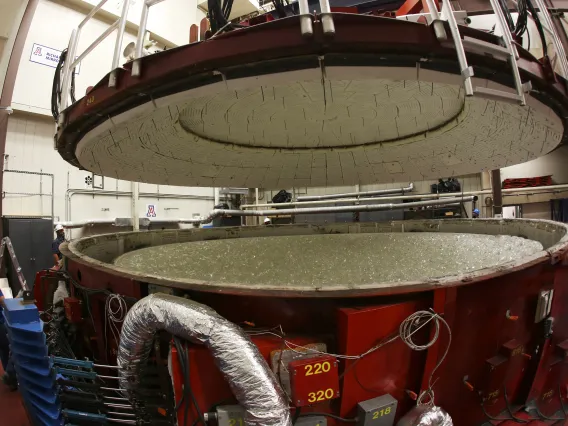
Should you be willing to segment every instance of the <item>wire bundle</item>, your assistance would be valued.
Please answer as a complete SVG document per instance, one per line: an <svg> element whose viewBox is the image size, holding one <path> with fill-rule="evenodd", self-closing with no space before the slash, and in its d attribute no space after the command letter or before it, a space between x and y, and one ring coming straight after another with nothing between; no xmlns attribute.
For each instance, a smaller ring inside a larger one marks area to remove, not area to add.
<svg viewBox="0 0 568 426"><path fill-rule="evenodd" d="M401 324L399 330L399 335L406 345L412 349L418 351L422 351L431 347L438 340L440 332L440 322L442 322L446 328L448 333L448 343L444 353L432 371L429 378L428 384L428 388L420 393L417 400L417 405L434 405L434 392L433 387L435 383L433 380L434 374L444 361L449 351L451 343L452 335L451 330L447 322L434 311L418 311L405 319ZM434 321L434 334L430 340L426 343L421 345L416 343L413 339L413 335L425 326L432 321Z"/></svg>
<svg viewBox="0 0 568 426"><path fill-rule="evenodd" d="M52 89L51 103L51 107L52 115L56 121L58 120L59 114L59 106L61 102L62 89L61 84L61 80L62 72L65 62L67 59L67 49L64 49L61 54L55 71ZM75 71L74 68L71 72L71 88L70 93L71 99L73 103L76 101L75 96Z"/></svg>
<svg viewBox="0 0 568 426"><path fill-rule="evenodd" d="M117 344L120 340L120 330L118 324L121 324L124 320L128 311L128 307L123 297L118 294L109 294L106 300L105 307L105 342L107 341L106 336L106 331L109 327Z"/></svg>
<svg viewBox="0 0 568 426"><path fill-rule="evenodd" d="M517 4L518 16L517 21L515 25L509 25L511 32L513 32L517 38L522 38L526 33L528 41L528 49L530 49L530 33L528 30L528 18L530 13L540 37L543 51L544 58L548 56L547 48L547 44L543 28L537 11L531 1L532 0L518 0ZM504 11L507 21L512 21L511 15L506 4L506 0L500 0L502 7L504 7Z"/></svg>
<svg viewBox="0 0 568 426"><path fill-rule="evenodd" d="M211 28L211 31L215 34L224 29L232 26L232 23L228 20L232 10L234 0L208 0L209 19Z"/></svg>
<svg viewBox="0 0 568 426"><path fill-rule="evenodd" d="M295 344L285 339L283 331L279 334L269 330L265 331L252 330L249 335L256 335L267 334L276 336L282 339L287 348L294 352L301 354L310 353L315 353L323 355L330 355L336 358L355 361L343 372L342 377L355 366L358 361L385 346L399 339L399 338L411 349L417 351L423 351L433 346L438 340L440 333L440 323L444 324L448 333L448 342L444 353L431 373L428 384L428 388L420 393L417 400L417 405L434 405L434 392L433 387L435 383L433 380L435 373L445 360L450 348L452 337L451 329L447 322L433 310L429 311L416 311L409 316L400 324L398 333L387 337L365 352L358 355L350 355L334 354ZM433 321L434 323L434 333L430 340L423 344L420 344L415 341L413 336Z"/></svg>
<svg viewBox="0 0 568 426"><path fill-rule="evenodd" d="M200 423L205 426L207 425L203 414L198 404L195 396L191 387L189 356L186 345L177 337L174 336L174 344L176 348L178 359L184 378L183 393L182 397L176 407L176 412L184 401L184 426L187 426L189 414L189 406L190 402L193 403L198 415L198 419L194 422L194 426Z"/></svg>

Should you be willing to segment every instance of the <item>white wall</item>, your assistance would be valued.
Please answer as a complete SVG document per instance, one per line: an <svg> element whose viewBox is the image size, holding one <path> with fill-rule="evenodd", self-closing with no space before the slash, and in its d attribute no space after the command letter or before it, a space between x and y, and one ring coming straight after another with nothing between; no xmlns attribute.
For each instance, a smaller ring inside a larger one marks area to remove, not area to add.
<svg viewBox="0 0 568 426"><path fill-rule="evenodd" d="M56 221L71 221L123 217L131 217L131 199L127 196L111 196L95 195L75 194L67 198L68 190L92 188L85 185L85 178L91 176L89 172L81 171L65 162L53 148L54 124L50 109L51 89L55 69L29 61L33 44L37 43L60 50L66 47L72 30L84 19L85 14L49 0L40 0L25 45L17 77L12 106L16 112L9 119L4 169L49 173L54 175L54 213ZM51 216L51 195L51 182L50 177L6 172L4 178L3 215ZM145 217L147 204L157 204L157 218L184 218L207 214L213 208L213 188L174 187L140 184L140 193L173 194L179 198L142 197L139 202L139 217ZM76 98L82 97L87 87L94 84L110 71L115 38L111 36L95 49L83 62L76 80ZM108 24L98 20L93 20L83 28L79 51L86 47L107 28ZM104 191L131 192L131 183L110 178L104 178ZM112 231L114 229L91 229L70 232L71 237L77 237L85 233ZM187 16L188 10L180 8L187 27L187 38L193 16ZM133 34L125 34L124 45L136 39ZM188 196L198 196L206 199L188 199ZM172 22L170 18L163 18L165 23ZM100 176L95 183L100 184Z"/></svg>
<svg viewBox="0 0 568 426"><path fill-rule="evenodd" d="M543 202L539 203L522 204L522 217L532 219L546 219L551 220L551 215L550 202Z"/></svg>
<svg viewBox="0 0 568 426"><path fill-rule="evenodd" d="M54 213L56 221L127 217L131 217L131 199L127 196L107 196L97 195L96 190L91 194L76 194L71 197L70 208L66 213L66 194L68 189L86 189L85 178L92 175L88 172L81 171L65 162L53 148L53 134L54 126L52 120L27 114L15 113L9 120L4 169L39 172L54 174L55 183ZM51 182L50 177L4 172L4 183L3 214L22 216L51 216ZM191 217L195 214L205 215L213 208L213 188L174 187L140 184L140 193L195 195L209 198L204 200L161 198L157 195L149 198L140 198L138 216L145 217L147 204L157 204L157 218L167 218ZM104 178L104 190L130 192L130 182L120 181L110 178ZM80 230L70 233L74 238L83 234ZM100 177L96 177L96 185L100 184ZM39 196L40 192L46 195Z"/></svg>
<svg viewBox="0 0 568 426"><path fill-rule="evenodd" d="M508 167L501 169L501 179L524 178L552 175L553 184L564 184L568 183L568 146L565 145L548 154L528 162Z"/></svg>
<svg viewBox="0 0 568 426"><path fill-rule="evenodd" d="M13 109L32 112L51 116L51 109L50 104L53 79L55 68L29 61L34 43L60 50L67 47L72 30L81 22L85 15L77 11L48 0L41 0L38 5L26 41L17 77L13 98ZM88 86L92 86L105 76L111 69L115 38L111 35L84 59L81 65L79 73L76 77L76 99L82 98ZM103 32L108 28L108 24L98 20L92 20L84 27L78 48L78 53L82 51ZM130 34L125 34L124 41L124 46L136 38Z"/></svg>

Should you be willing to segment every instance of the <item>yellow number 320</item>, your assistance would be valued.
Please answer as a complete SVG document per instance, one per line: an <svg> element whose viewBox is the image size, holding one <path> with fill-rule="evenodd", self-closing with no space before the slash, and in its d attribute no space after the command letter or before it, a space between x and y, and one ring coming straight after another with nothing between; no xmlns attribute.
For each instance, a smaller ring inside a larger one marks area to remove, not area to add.
<svg viewBox="0 0 568 426"><path fill-rule="evenodd" d="M335 395L335 391L331 388L324 391L322 390L316 392L312 392L308 394L308 402L311 403L327 400L332 399Z"/></svg>

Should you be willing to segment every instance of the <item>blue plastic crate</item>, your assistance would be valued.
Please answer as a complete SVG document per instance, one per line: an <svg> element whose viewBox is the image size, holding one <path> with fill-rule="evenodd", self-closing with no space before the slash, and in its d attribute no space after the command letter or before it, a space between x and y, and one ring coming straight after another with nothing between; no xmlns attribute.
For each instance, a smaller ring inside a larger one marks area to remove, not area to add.
<svg viewBox="0 0 568 426"><path fill-rule="evenodd" d="M39 312L37 308L34 304L23 304L23 299L19 298L15 298L13 299L5 299L5 303L6 309L4 309L4 315L7 320L12 324L27 324L37 322L39 321Z"/></svg>

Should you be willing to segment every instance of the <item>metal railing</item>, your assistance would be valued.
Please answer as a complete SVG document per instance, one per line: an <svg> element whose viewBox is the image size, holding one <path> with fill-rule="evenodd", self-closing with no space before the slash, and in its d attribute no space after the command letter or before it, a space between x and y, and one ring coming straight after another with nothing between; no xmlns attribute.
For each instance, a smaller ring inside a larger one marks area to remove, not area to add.
<svg viewBox="0 0 568 426"><path fill-rule="evenodd" d="M525 94L531 91L530 82L522 84L517 62L519 55L506 22L506 18L497 0L489 0L497 20L497 25L502 33L502 46L467 37L462 39L450 0L443 0L440 12L433 0L425 0L428 6L432 26L439 41L444 42L448 39L443 23L444 21L448 23L461 72L466 96L477 96L525 105ZM81 53L77 56L77 48L83 27L109 0L101 0L72 33L68 47L67 58L76 58L73 62L66 60L63 71L60 111L64 111L69 106L71 77L74 70L90 52L117 29L111 72L109 79L109 87L117 87L117 70L119 66L130 1L124 0L120 17L103 33ZM470 51L486 54L508 61L511 67L516 93L512 93L483 87L472 87L473 68L468 63L464 46ZM145 54L144 47L149 12L151 7L166 0L143 0L131 73L133 77L141 77L142 58ZM568 77L568 62L565 51L551 19L548 9L543 0L534 0L544 19L543 29L550 35L560 62L560 68L564 78ZM307 0L298 0L301 33L305 37L312 37L313 31L314 15L310 14ZM331 36L336 32L330 7L329 0L320 0L321 22L324 33Z"/></svg>
<svg viewBox="0 0 568 426"><path fill-rule="evenodd" d="M116 87L117 81L117 70L119 66L130 1L124 1L120 17L103 33L81 53L77 56L77 47L80 40L81 30L90 19L106 4L108 0L101 0L88 14L85 18L72 33L68 47L67 58L77 58L73 61L66 61L63 70L61 97L59 110L63 111L69 106L71 77L73 71L86 56L116 29L117 33L109 83L109 87ZM144 55L144 44L150 7L160 3L166 0L144 0L143 2L136 42L135 56L133 61L131 75L138 78L141 74L141 59ZM298 0L302 35L308 37L313 35L313 15L309 14L308 0ZM334 33L335 29L330 8L329 0L320 0L320 6L322 18L322 24L325 33L329 35ZM64 119L64 114L60 115L60 122Z"/></svg>
<svg viewBox="0 0 568 426"><path fill-rule="evenodd" d="M60 111L64 110L69 106L71 77L75 69L88 54L111 34L116 29L117 33L109 82L109 87L115 87L117 82L116 77L116 72L120 62L123 40L127 19L130 2L129 0L124 0L121 15L115 22L92 43L81 53L77 56L77 48L80 38L82 29L107 2L109 0L101 0L87 15L75 30L73 30L69 43L66 57L70 59L65 62L63 70L63 74L60 107ZM72 63L71 58L76 58Z"/></svg>

